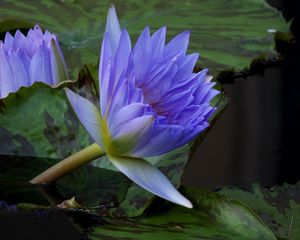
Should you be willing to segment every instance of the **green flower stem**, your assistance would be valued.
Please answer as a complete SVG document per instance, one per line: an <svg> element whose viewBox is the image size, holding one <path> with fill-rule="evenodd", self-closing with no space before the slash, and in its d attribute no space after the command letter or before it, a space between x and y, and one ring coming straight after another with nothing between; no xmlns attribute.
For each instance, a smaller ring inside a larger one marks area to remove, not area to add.
<svg viewBox="0 0 300 240"><path fill-rule="evenodd" d="M30 181L33 184L39 184L55 182L56 181L85 164L100 157L104 155L106 153L95 143L91 145L78 152L63 160L51 167L34 178Z"/></svg>

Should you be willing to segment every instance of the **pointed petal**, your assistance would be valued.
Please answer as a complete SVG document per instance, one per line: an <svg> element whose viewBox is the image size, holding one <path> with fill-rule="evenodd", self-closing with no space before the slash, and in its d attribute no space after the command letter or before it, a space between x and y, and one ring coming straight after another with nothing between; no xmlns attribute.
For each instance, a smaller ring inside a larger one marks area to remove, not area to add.
<svg viewBox="0 0 300 240"><path fill-rule="evenodd" d="M4 45L7 51L11 49L13 44L14 39L12 35L8 32L6 32L4 41Z"/></svg>
<svg viewBox="0 0 300 240"><path fill-rule="evenodd" d="M149 82L143 89L146 101L147 102L151 103L159 101L170 89L172 86L174 75L176 74L177 70L177 66L176 64L172 64L168 66L167 66L160 72L155 76Z"/></svg>
<svg viewBox="0 0 300 240"><path fill-rule="evenodd" d="M104 75L108 65L109 60L111 57L112 56L111 45L109 41L109 37L110 33L108 32L106 32L103 37L103 41L102 41L100 57L99 68L99 73L98 77L100 82L100 85L104 80Z"/></svg>
<svg viewBox="0 0 300 240"><path fill-rule="evenodd" d="M53 38L51 41L50 50L50 60L51 64L52 80L52 84L57 84L62 81L67 80L67 75L66 66L63 58L57 45L56 46L56 42Z"/></svg>
<svg viewBox="0 0 300 240"><path fill-rule="evenodd" d="M53 34L51 34L47 29L43 35L43 40L47 43L51 43L51 41L53 38Z"/></svg>
<svg viewBox="0 0 300 240"><path fill-rule="evenodd" d="M14 81L16 85L16 90L23 86L29 86L30 82L29 81L28 74L23 63L22 62L17 53L13 52L12 52L10 56L10 63L12 67L13 65L13 71Z"/></svg>
<svg viewBox="0 0 300 240"><path fill-rule="evenodd" d="M144 31L142 33L138 39L134 47L133 52L133 63L135 67L136 74L138 75L138 79L143 79L143 78L149 69L150 65L151 65L152 55L152 46L150 36L150 32L149 27L145 27Z"/></svg>
<svg viewBox="0 0 300 240"><path fill-rule="evenodd" d="M184 206L188 208L192 208L192 203L177 191L177 190L163 174L159 170L143 159L137 158L132 158L118 157L108 156L109 160L124 174L138 185L152 193L158 196L174 203Z"/></svg>
<svg viewBox="0 0 300 240"><path fill-rule="evenodd" d="M212 89L212 87L217 83L213 82L208 82L210 83L205 83L199 86L194 93L194 96L195 98L193 102L196 104L201 104L207 101L210 101L219 91Z"/></svg>
<svg viewBox="0 0 300 240"><path fill-rule="evenodd" d="M185 31L173 38L166 46L164 50L164 54L165 58L167 58L175 53L178 53L175 55L180 55L185 54L188 47L190 32L191 31Z"/></svg>
<svg viewBox="0 0 300 240"><path fill-rule="evenodd" d="M87 131L98 145L103 148L102 133L102 127L101 129L102 120L99 112L96 106L86 99L82 97L70 90L70 89L66 88L66 93L70 103L74 110L74 111L82 124Z"/></svg>
<svg viewBox="0 0 300 240"><path fill-rule="evenodd" d="M165 153L175 149L184 145L186 143L181 144L181 140L188 134L193 131L193 128L185 128L179 125L162 125L156 124L153 128L151 135L147 142L138 143L132 151L132 156L139 157L146 157L157 156Z"/></svg>
<svg viewBox="0 0 300 240"><path fill-rule="evenodd" d="M134 103L125 106L115 113L114 113L109 121L110 129L116 129L120 127L121 125L126 123L127 122L143 115L148 107L148 106L142 103Z"/></svg>
<svg viewBox="0 0 300 240"><path fill-rule="evenodd" d="M220 93L221 92L215 89L211 89L205 96L202 100L203 103L208 102L210 102L214 97Z"/></svg>
<svg viewBox="0 0 300 240"><path fill-rule="evenodd" d="M23 49L20 49L18 53L20 59L24 65L26 70L28 71L28 75L29 74L29 70L31 62L31 59L26 53Z"/></svg>
<svg viewBox="0 0 300 240"><path fill-rule="evenodd" d="M111 68L112 64L111 59L109 59L107 65L108 66L104 69L104 74L102 78L102 79L99 80L99 84L100 100L100 104L101 116L104 118L106 114L108 109L107 107L109 99L109 98L112 94L112 90L111 83L110 78L111 80Z"/></svg>
<svg viewBox="0 0 300 240"><path fill-rule="evenodd" d="M183 81L184 80L193 73L193 70L199 55L198 53L192 53L194 54L187 55L185 56L177 62L175 63L178 65L178 69L177 73L174 78L174 83L178 83Z"/></svg>
<svg viewBox="0 0 300 240"><path fill-rule="evenodd" d="M114 5L112 4L109 9L109 10L106 23L106 32L109 32L110 42L113 55L114 54L116 50L120 39L121 33L121 29L119 23Z"/></svg>
<svg viewBox="0 0 300 240"><path fill-rule="evenodd" d="M44 43L43 44L39 46L32 59L29 70L29 75L30 83L32 84L37 81L43 82L47 84L52 84L51 71L50 59L49 52Z"/></svg>
<svg viewBox="0 0 300 240"><path fill-rule="evenodd" d="M205 121L206 121L206 115L210 113L213 108L211 107L209 103L205 103L201 105L192 105L186 108L182 111L181 112L178 118L178 121L181 125L186 126L196 126L200 124Z"/></svg>
<svg viewBox="0 0 300 240"><path fill-rule="evenodd" d="M121 84L122 86L122 81L119 80L121 79L122 80L121 75L127 71L128 62L131 51L131 43L130 38L128 33L125 28L122 32L120 39L120 42L117 49L115 57L115 65L116 67L114 73L114 84L113 88L116 92L120 86Z"/></svg>
<svg viewBox="0 0 300 240"><path fill-rule="evenodd" d="M13 74L8 58L6 51L5 51L3 43L0 40L0 87L0 98L5 98L9 93L17 91L16 90L16 85L14 79Z"/></svg>
<svg viewBox="0 0 300 240"><path fill-rule="evenodd" d="M162 57L163 50L165 45L166 33L166 27L164 26L155 32L151 37L151 41L153 49L152 50L153 60L156 61L160 61Z"/></svg>
<svg viewBox="0 0 300 240"><path fill-rule="evenodd" d="M214 78L212 77L214 76L210 75L207 74L205 79L204 81L205 83L212 82L210 81Z"/></svg>
<svg viewBox="0 0 300 240"><path fill-rule="evenodd" d="M14 41L12 45L13 50L16 50L21 47L21 46L26 39L24 35L20 32L22 31L17 30L14 37Z"/></svg>

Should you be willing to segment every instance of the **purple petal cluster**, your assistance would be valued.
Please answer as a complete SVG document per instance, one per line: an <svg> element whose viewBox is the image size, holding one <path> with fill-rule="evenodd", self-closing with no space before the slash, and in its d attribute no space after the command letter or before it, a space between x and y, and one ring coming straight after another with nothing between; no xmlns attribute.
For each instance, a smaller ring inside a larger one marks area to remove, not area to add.
<svg viewBox="0 0 300 240"><path fill-rule="evenodd" d="M163 198L191 209L192 203L178 192L163 174L146 160L144 158L163 154L182 146L190 142L209 125L208 120L216 109L210 105L210 101L220 92L212 88L215 83L211 82L211 77L207 75L207 69L197 73L192 73L199 54L187 54L190 33L187 31L180 34L165 44L166 30L164 26L151 35L148 27L145 28L133 47L128 33L126 29L121 30L114 6L111 6L107 18L106 31L104 35L101 50L99 68L100 110L92 103L68 89L66 91L69 100L75 112L83 125L97 144L104 150L109 160L123 173L133 181L145 189Z"/></svg>
<svg viewBox="0 0 300 240"><path fill-rule="evenodd" d="M126 29L121 30L114 12L110 11L108 18L107 29L102 44L99 70L100 92L100 106L102 119L106 119L107 126L111 139L111 144L116 146L117 154L138 157L156 156L170 151L186 144L192 140L209 125L208 119L216 109L209 104L213 97L217 95L218 91L212 88L215 84L207 74L206 69L198 73L192 73L199 55L197 53L187 54L190 32L186 31L178 35L166 44L166 27L161 28L151 35L148 27L146 27L132 49L130 38Z"/></svg>
<svg viewBox="0 0 300 240"><path fill-rule="evenodd" d="M35 82L43 82L49 85L55 85L62 81L67 79L67 74L66 67L63 56L58 43L57 37L53 34L47 31L43 33L39 26L35 25L34 29L30 29L26 37L18 29L13 37L8 31L5 36L4 42L0 41L0 99L6 97L9 93L17 91L20 87L26 87L30 86Z"/></svg>

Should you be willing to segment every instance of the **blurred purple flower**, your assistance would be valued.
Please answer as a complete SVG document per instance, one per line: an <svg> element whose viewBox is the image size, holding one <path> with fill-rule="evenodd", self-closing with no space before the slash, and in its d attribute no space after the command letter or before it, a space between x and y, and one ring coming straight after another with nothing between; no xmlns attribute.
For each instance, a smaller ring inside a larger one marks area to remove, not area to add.
<svg viewBox="0 0 300 240"><path fill-rule="evenodd" d="M26 37L18 29L13 37L9 32L6 33L4 42L0 41L0 99L6 97L9 93L16 92L21 87L31 86L35 82L43 82L52 86L68 78L67 74L66 67L62 53L60 49L58 41L55 35L47 31L44 34L37 24L34 29L30 29Z"/></svg>
<svg viewBox="0 0 300 240"><path fill-rule="evenodd" d="M4 201L0 200L0 213L3 212L16 212L17 210L17 209L16 205L9 205Z"/></svg>
<svg viewBox="0 0 300 240"><path fill-rule="evenodd" d="M146 157L161 155L184 145L191 141L209 125L208 120L215 110L210 104L211 99L219 93L213 87L215 83L211 82L211 77L207 76L207 69L197 73L192 72L198 57L197 53L186 55L189 39L189 31L184 32L178 35L165 45L166 28L163 27L150 36L149 27L145 28L132 50L130 38L126 29L121 30L114 7L112 5L108 14L106 28L101 49L99 71L100 99L100 111L90 102L71 91L67 90L68 98L78 117L83 125L98 145L104 149L109 160L122 172L140 186L161 197L187 207L192 207L192 204L177 191L162 173L144 159Z"/></svg>

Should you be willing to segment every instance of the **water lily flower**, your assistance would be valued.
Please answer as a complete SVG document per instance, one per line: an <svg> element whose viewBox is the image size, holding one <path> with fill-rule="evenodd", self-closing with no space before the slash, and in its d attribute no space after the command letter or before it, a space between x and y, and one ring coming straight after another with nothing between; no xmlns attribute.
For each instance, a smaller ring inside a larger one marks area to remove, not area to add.
<svg viewBox="0 0 300 240"><path fill-rule="evenodd" d="M35 82L43 82L46 84L53 86L64 80L68 79L65 62L56 36L47 31L44 34L37 24L34 28L29 30L27 36L24 36L18 29L13 37L9 32L6 33L4 42L0 41L0 99L5 97L9 94L17 91L21 87L26 87L30 86Z"/></svg>
<svg viewBox="0 0 300 240"><path fill-rule="evenodd" d="M144 158L163 154L189 143L200 133L209 126L208 120L215 110L210 104L211 99L219 92L211 87L216 83L210 82L211 78L207 76L207 69L197 73L192 73L199 54L186 54L188 46L190 33L186 31L173 38L169 43L165 45L166 28L163 27L150 36L149 26L144 29L133 48L131 46L131 40L126 29L121 30L115 10L111 5L107 18L106 31L104 35L101 49L99 69L100 103L100 110L91 102L68 89L66 93L71 104L82 124L94 140L105 152L108 158L119 170L136 183L145 189L165 199L187 207L192 207L190 201L180 194L163 174Z"/></svg>

